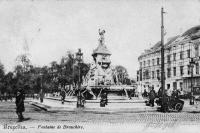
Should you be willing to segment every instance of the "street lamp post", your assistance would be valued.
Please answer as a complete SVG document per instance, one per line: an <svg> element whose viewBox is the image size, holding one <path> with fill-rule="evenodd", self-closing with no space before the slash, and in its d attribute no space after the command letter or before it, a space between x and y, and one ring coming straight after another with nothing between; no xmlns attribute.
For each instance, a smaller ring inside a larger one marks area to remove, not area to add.
<svg viewBox="0 0 200 133"><path fill-rule="evenodd" d="M40 102L43 103L44 94L43 89L43 74L41 73L40 72L41 80L40 87L41 85L40 91L40 95L39 93L40 97Z"/></svg>
<svg viewBox="0 0 200 133"><path fill-rule="evenodd" d="M82 61L83 52L82 54L81 49L78 49L78 52L76 54L76 59L78 62L78 88L77 103L77 108L83 107L84 106L82 102L81 91L81 76L80 65Z"/></svg>
<svg viewBox="0 0 200 133"><path fill-rule="evenodd" d="M191 72L191 90L190 101L190 105L194 105L194 101L193 92L193 80L192 82L193 78L193 68L195 64L195 62L193 58L191 58L189 64L190 62Z"/></svg>
<svg viewBox="0 0 200 133"><path fill-rule="evenodd" d="M165 106L166 106L165 90L165 73L164 69L165 71L164 60L164 21L163 14L165 13L163 7L161 9L161 80L162 96L162 101L161 108L163 112L166 112L167 111Z"/></svg>

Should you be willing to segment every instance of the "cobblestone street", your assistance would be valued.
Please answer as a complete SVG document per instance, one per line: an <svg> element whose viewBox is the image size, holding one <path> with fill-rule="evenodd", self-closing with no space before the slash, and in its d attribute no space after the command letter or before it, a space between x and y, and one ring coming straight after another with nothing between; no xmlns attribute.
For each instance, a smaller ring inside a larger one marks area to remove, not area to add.
<svg viewBox="0 0 200 133"><path fill-rule="evenodd" d="M25 117L30 119L26 121L19 123L17 121L17 117L15 113L15 106L14 102L0 102L0 122L2 127L0 127L0 131L7 131L10 129L5 129L5 124L12 125L16 125L18 124L27 126L28 131L40 131L47 130L52 131L47 127L43 126L56 126L54 127L61 126L63 129L63 126L75 125L79 126L85 129L82 131L91 131L95 128L107 131L125 132L134 131L145 131L147 132L156 130L157 131L165 131L166 129L175 130L183 130L183 126L184 127L188 126L189 128L194 127L188 131L192 131L200 126L200 113L184 113L186 112L178 113L161 113L159 112L143 113L92 113L86 112L84 113L80 111L72 112L47 112L26 103L26 110L24 114ZM25 130L16 129L15 132L20 132ZM78 131L82 129L70 130L68 131ZM65 131L64 129L59 131ZM102 129L101 127L105 127ZM121 127L121 129L118 128Z"/></svg>

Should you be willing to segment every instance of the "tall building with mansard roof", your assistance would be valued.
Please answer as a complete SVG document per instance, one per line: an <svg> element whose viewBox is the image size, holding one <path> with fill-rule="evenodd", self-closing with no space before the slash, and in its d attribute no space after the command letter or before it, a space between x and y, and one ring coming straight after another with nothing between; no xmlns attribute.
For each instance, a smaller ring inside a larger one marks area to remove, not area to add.
<svg viewBox="0 0 200 133"><path fill-rule="evenodd" d="M195 26L188 30L184 33L181 35L176 36L169 39L168 40L164 47L165 55L164 59L165 65L165 88L167 89L171 89L176 88L181 90L187 93L191 91L191 86L197 87L200 87L200 78L199 65L200 61L199 57L200 57L199 53L200 37L200 26ZM148 90L149 86L153 86L157 91L161 85L160 81L161 73L161 43L159 42L149 49L145 50L138 58L139 64L139 69L137 72L137 79L138 85L140 85L144 91L144 89ZM192 65L190 64L192 58L194 60L193 69L193 78L191 78ZM191 79L192 81L192 85L191 85Z"/></svg>

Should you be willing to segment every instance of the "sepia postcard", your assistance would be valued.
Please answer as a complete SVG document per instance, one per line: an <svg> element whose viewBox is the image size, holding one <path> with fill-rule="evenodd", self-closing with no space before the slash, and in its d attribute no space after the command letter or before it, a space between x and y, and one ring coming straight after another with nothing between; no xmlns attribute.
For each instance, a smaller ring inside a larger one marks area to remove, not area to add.
<svg viewBox="0 0 200 133"><path fill-rule="evenodd" d="M77 133L81 132L90 133L200 133L200 128L200 13L200 0L78 0L0 0L0 133Z"/></svg>

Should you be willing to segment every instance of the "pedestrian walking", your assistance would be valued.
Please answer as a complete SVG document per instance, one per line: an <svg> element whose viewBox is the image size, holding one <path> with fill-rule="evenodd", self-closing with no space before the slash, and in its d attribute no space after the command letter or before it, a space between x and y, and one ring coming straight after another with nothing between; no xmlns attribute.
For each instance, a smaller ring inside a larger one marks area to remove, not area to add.
<svg viewBox="0 0 200 133"><path fill-rule="evenodd" d="M147 93L146 89L144 89L143 96L143 97L147 97L148 93Z"/></svg>
<svg viewBox="0 0 200 133"><path fill-rule="evenodd" d="M106 106L108 102L107 95L106 91L103 91L101 95L100 106L101 107L105 107L105 104Z"/></svg>
<svg viewBox="0 0 200 133"><path fill-rule="evenodd" d="M149 93L149 102L150 106L154 107L154 101L156 97L156 93L154 89L154 87L152 87Z"/></svg>
<svg viewBox="0 0 200 133"><path fill-rule="evenodd" d="M172 96L171 94L172 99L179 99L180 91L179 90L174 88L172 92Z"/></svg>
<svg viewBox="0 0 200 133"><path fill-rule="evenodd" d="M60 93L61 97L61 103L64 104L64 100L65 100L66 93L64 89L65 88L62 88Z"/></svg>
<svg viewBox="0 0 200 133"><path fill-rule="evenodd" d="M160 87L157 93L157 97L160 98L161 98L163 94L162 95L162 91L163 91L161 87Z"/></svg>
<svg viewBox="0 0 200 133"><path fill-rule="evenodd" d="M86 102L85 99L85 95L84 97L83 92L81 92L81 104L83 108Z"/></svg>
<svg viewBox="0 0 200 133"><path fill-rule="evenodd" d="M43 103L44 96L43 89L41 89L39 94L40 100L40 102Z"/></svg>
<svg viewBox="0 0 200 133"><path fill-rule="evenodd" d="M23 114L21 114L25 111L24 102L25 96L24 92L22 88L18 88L16 94L16 99L15 104L16 102L16 112L18 116L18 121L20 122L24 120Z"/></svg>

